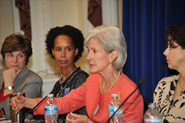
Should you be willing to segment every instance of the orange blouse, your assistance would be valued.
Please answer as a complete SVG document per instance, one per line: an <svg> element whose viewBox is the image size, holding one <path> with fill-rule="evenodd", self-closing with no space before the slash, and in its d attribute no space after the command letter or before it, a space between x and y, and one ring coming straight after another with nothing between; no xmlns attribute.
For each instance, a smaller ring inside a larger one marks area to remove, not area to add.
<svg viewBox="0 0 185 123"><path fill-rule="evenodd" d="M101 94L99 90L100 76L99 74L91 74L83 85L76 89L72 90L69 94L64 97L59 98L55 98L57 102L58 106L58 110L59 114L70 112L76 110L81 107L86 106L86 109L89 117L92 121L100 123L104 123L108 120L109 116L108 111L108 105L111 100L112 96L112 94L119 93L121 94L120 101L122 102L133 92L136 87L136 84L125 75L122 72L120 79L114 87L109 91ZM138 123L142 123L143 115L143 99L138 89L125 103L123 106L123 118L124 122L130 122L132 121ZM44 102L43 104L39 106L37 110L34 111L34 114L44 114ZM37 98L38 102L42 100L42 98Z"/></svg>

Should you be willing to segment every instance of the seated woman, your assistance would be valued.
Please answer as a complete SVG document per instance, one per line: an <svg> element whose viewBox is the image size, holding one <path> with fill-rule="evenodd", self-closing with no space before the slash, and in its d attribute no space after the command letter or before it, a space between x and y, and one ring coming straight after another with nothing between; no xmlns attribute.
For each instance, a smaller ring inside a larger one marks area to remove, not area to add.
<svg viewBox="0 0 185 123"><path fill-rule="evenodd" d="M58 106L58 110L59 114L61 114L74 111L84 106L86 106L88 116L71 113L69 113L67 117L66 122L91 123L93 122L104 123L109 119L108 105L111 100L113 94L119 93L120 97L120 101L123 102L133 91L136 87L136 84L120 71L124 65L126 61L127 55L127 47L125 39L121 30L114 26L103 25L95 28L89 31L85 40L85 45L89 52L87 58L89 62L91 75L89 76L84 84L76 89L72 90L70 93L63 97L59 98L55 98L57 102ZM143 99L138 89L136 91L125 103L122 107L123 109L123 121L128 122L132 121L137 123L141 123L143 118ZM11 105L17 112L23 107L32 108L43 98L30 99L32 98L26 98L18 94L18 96L11 99ZM44 105L40 105L38 109L33 113L38 114L44 114Z"/></svg>
<svg viewBox="0 0 185 123"><path fill-rule="evenodd" d="M16 93L18 92L25 93L25 96L31 98L36 98L41 97L42 91L43 80L35 73L27 68L26 66L29 60L29 58L32 54L32 51L31 42L27 37L20 34L12 34L7 37L2 45L1 53L5 62L6 68L0 70L0 109L1 109L0 113L0 117L4 117L2 116L4 115L6 119L10 119L10 104L9 106L10 100L10 94Z"/></svg>
<svg viewBox="0 0 185 123"><path fill-rule="evenodd" d="M60 68L62 74L61 78L57 81L52 90L56 89L58 91L54 91L54 96L57 97L62 97L66 95L73 89L75 89L82 85L86 80L88 76L88 74L84 71L80 69L80 67L77 68L75 64L82 55L82 53L84 49L84 39L83 35L80 30L69 25L66 25L62 27L57 27L50 29L50 30L47 35L46 40L46 49L48 53L55 60L57 64ZM85 107L83 107L73 112L79 114L87 115ZM65 121L67 114L62 114L58 116L58 122L60 123L65 122Z"/></svg>
<svg viewBox="0 0 185 123"><path fill-rule="evenodd" d="M158 84L155 90L154 95L154 102L153 102L157 107L160 113L162 114L163 118L163 123L181 123L185 122L185 95L185 25L176 25L178 26L173 26L166 29L166 36L168 40L168 46L167 48L164 52L168 64L168 68L173 69L178 71L179 73L178 75L174 75L167 77L163 78Z"/></svg>

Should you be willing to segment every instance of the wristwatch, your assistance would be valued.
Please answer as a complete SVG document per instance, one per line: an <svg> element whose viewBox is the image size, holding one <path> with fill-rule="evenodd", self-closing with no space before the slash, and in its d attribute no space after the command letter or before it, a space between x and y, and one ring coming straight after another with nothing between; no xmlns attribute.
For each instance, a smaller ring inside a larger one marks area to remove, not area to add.
<svg viewBox="0 0 185 123"><path fill-rule="evenodd" d="M5 86L4 90L10 90L14 89L14 87L10 86L6 87Z"/></svg>

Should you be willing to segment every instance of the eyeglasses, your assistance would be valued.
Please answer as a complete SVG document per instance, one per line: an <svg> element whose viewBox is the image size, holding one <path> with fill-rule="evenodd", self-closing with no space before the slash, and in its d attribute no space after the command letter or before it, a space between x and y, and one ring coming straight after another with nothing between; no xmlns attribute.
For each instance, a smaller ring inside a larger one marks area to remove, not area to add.
<svg viewBox="0 0 185 123"><path fill-rule="evenodd" d="M11 53L7 53L5 54L9 60L10 58L11 60L15 57L19 60L25 59L23 58L26 57L24 54L19 54L15 56Z"/></svg>

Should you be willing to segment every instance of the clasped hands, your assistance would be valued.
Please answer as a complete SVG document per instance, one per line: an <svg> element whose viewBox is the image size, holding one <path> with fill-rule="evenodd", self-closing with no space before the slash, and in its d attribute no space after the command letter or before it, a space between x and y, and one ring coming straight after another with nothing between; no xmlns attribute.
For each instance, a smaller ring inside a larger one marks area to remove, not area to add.
<svg viewBox="0 0 185 123"><path fill-rule="evenodd" d="M26 99L23 95L22 97L20 92L16 94L18 95L16 96L11 98L10 101L10 106L11 106L14 111L15 109L16 114L17 113L24 107L24 104Z"/></svg>

